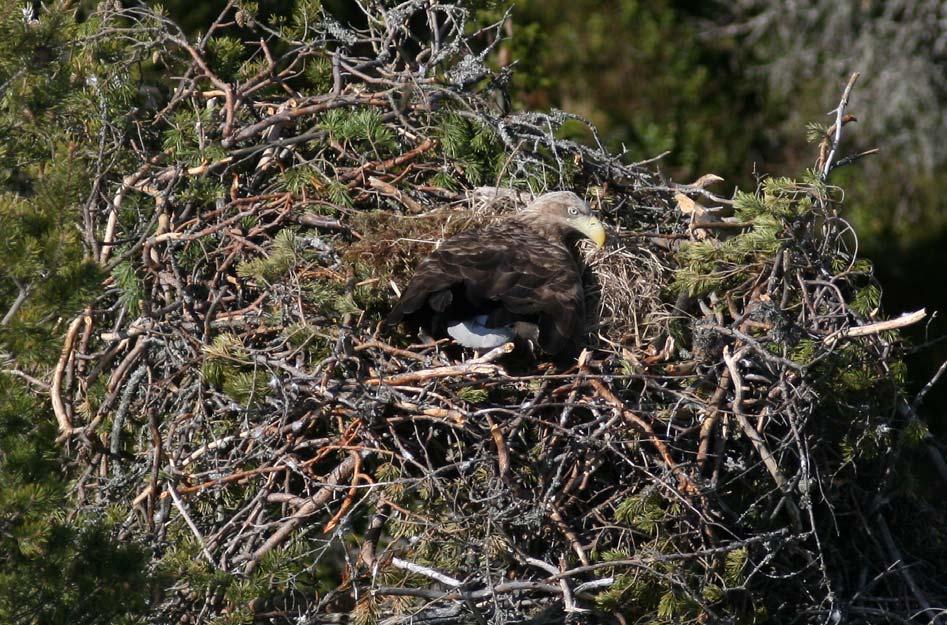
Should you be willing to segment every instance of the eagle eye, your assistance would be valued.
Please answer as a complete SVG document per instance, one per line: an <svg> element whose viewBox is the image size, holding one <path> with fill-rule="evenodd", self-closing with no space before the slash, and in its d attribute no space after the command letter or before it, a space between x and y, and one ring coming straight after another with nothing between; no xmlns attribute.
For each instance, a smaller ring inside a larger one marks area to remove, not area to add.
<svg viewBox="0 0 947 625"><path fill-rule="evenodd" d="M578 209L574 207L569 207L568 210L569 214L574 216L578 214Z"/></svg>

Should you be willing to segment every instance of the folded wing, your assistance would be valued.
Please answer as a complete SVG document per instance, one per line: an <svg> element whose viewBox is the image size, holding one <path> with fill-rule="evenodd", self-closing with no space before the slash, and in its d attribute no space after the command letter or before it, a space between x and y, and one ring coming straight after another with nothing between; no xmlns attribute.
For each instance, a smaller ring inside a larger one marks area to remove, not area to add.
<svg viewBox="0 0 947 625"><path fill-rule="evenodd" d="M539 343L545 352L554 354L566 349L574 349L581 341L584 328L584 298L579 267L571 252L562 244L545 240L530 232L511 228L509 224L497 224L483 229L465 232L446 241L420 264L385 322L391 327L407 316L417 315L430 322L434 332L443 333L448 325L483 315L488 319L486 326L498 327L520 321L535 323L539 328Z"/></svg>

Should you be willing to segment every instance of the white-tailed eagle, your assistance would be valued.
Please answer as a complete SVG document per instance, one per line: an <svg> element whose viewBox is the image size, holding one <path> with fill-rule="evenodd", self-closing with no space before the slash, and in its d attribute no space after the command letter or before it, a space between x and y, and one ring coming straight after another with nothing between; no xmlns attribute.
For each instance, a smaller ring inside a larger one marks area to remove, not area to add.
<svg viewBox="0 0 947 625"><path fill-rule="evenodd" d="M407 318L422 326L434 336L450 336L463 346L481 349L493 348L517 337L533 340L548 354L572 354L583 344L586 322L582 267L576 246L578 238L587 237L602 247L605 241L605 231L586 203L572 192L554 192L540 196L525 208L492 224L460 233L443 242L432 254L420 262L413 276L387 318L386 325L390 328Z"/></svg>

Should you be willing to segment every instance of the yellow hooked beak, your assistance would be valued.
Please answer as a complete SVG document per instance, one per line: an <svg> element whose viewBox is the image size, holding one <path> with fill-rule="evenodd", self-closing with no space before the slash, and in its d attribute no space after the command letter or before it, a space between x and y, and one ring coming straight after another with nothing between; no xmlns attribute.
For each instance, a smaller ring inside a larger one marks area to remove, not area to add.
<svg viewBox="0 0 947 625"><path fill-rule="evenodd" d="M602 248L606 240L606 232L600 221L593 216L581 217L577 217L571 220L574 228L580 232L586 237L594 242L598 248Z"/></svg>

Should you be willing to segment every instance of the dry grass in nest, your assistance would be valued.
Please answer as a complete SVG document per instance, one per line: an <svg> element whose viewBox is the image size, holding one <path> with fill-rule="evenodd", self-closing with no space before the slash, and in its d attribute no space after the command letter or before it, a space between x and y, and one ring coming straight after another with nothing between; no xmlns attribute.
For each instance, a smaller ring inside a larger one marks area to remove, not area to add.
<svg viewBox="0 0 947 625"><path fill-rule="evenodd" d="M585 255L588 268L594 276L587 291L591 327L601 342L600 348L618 353L624 348L633 352L646 351L666 329L669 316L668 304L662 300L662 285L666 284L670 270L654 251L643 245L639 246L613 237L602 251L596 250Z"/></svg>
<svg viewBox="0 0 947 625"><path fill-rule="evenodd" d="M348 246L343 253L344 261L365 263L379 273L401 279L407 277L420 259L428 255L440 241L485 222L485 217L465 208L451 207L440 207L431 211L417 215L406 215L385 211L375 211L356 213L351 216L352 227L361 237Z"/></svg>

